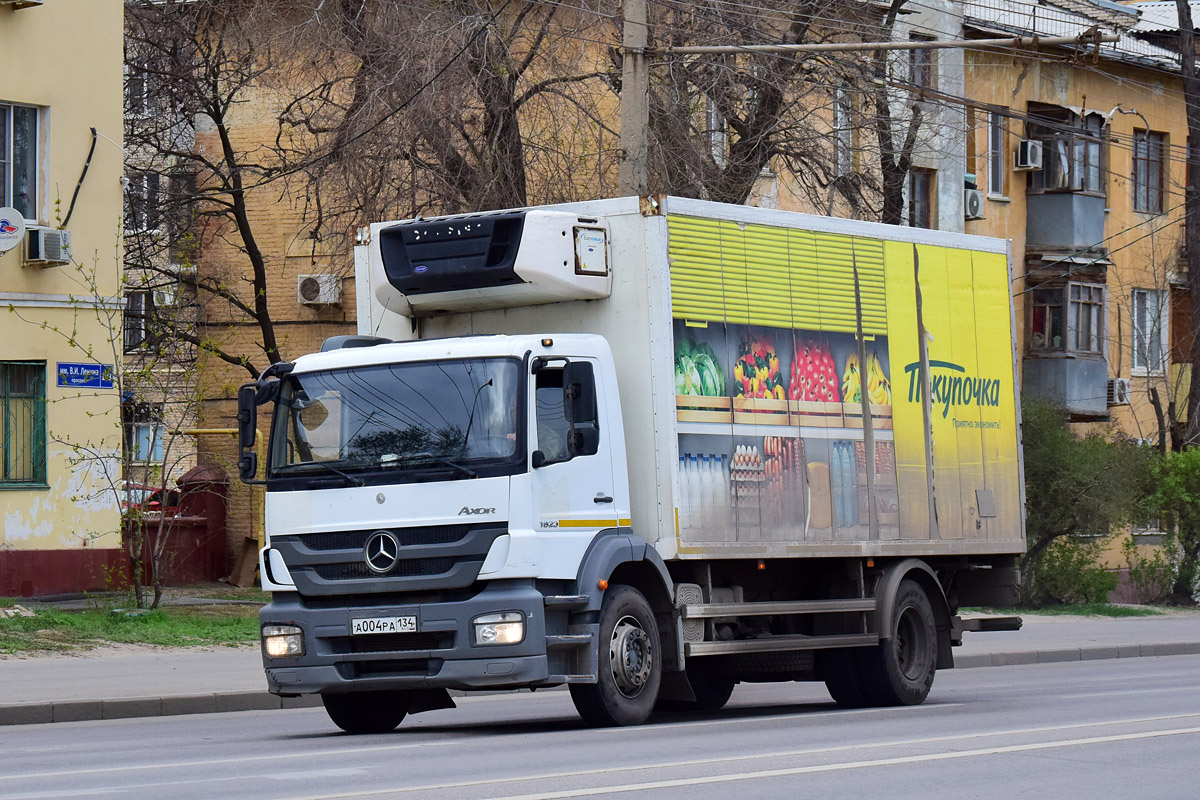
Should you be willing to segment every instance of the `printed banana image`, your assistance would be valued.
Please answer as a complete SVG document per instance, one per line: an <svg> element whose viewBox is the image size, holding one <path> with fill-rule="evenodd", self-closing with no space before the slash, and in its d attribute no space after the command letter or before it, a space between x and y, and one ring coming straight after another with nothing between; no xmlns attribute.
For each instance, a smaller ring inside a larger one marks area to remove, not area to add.
<svg viewBox="0 0 1200 800"><path fill-rule="evenodd" d="M878 357L877 352L873 351L869 360L867 375L867 387L869 402L878 405L891 405L891 399L890 382L886 377Z"/></svg>
<svg viewBox="0 0 1200 800"><path fill-rule="evenodd" d="M848 403L861 402L861 378L860 367L857 355L852 353L848 356L843 375L841 388L843 401Z"/></svg>

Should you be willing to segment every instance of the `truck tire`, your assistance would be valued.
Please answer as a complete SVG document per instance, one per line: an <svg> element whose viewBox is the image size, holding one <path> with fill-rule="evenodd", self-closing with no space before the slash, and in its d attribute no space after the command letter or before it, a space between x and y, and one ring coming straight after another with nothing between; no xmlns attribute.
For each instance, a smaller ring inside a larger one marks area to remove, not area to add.
<svg viewBox="0 0 1200 800"><path fill-rule="evenodd" d="M643 595L635 588L625 585L615 585L606 592L601 607L599 629L597 680L596 684L569 684L569 690L576 709L585 722L594 726L622 726L642 724L654 709L661 680L661 653L659 636L653 611Z"/></svg>
<svg viewBox="0 0 1200 800"><path fill-rule="evenodd" d="M857 649L835 649L821 651L820 656L821 671L826 687L834 701L842 708L862 708L870 704L860 674L860 660L867 652Z"/></svg>
<svg viewBox="0 0 1200 800"><path fill-rule="evenodd" d="M696 699L696 701L686 704L689 710L704 712L715 712L724 707L730 698L736 682L730 677L689 669L686 674Z"/></svg>
<svg viewBox="0 0 1200 800"><path fill-rule="evenodd" d="M695 699L691 700L659 700L654 710L677 712L715 712L724 707L729 700L736 682L735 678L706 670L702 671L690 666L687 670L687 679Z"/></svg>
<svg viewBox="0 0 1200 800"><path fill-rule="evenodd" d="M411 702L411 693L406 691L371 691L340 694L321 694L322 701L329 717L337 726L348 733L355 734L384 733L394 730L406 716Z"/></svg>
<svg viewBox="0 0 1200 800"><path fill-rule="evenodd" d="M924 589L915 581L905 579L900 583L894 603L891 630L882 633L888 637L876 647L859 651L859 675L867 704L874 706L916 705L922 703L928 695L936 672L938 649L936 621L931 603Z"/></svg>

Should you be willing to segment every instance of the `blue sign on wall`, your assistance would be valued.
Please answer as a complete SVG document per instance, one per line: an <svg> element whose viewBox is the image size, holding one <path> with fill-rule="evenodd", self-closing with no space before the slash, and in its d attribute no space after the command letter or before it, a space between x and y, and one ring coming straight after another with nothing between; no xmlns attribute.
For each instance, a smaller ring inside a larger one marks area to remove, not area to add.
<svg viewBox="0 0 1200 800"><path fill-rule="evenodd" d="M84 388L113 388L114 383L113 365L105 365L90 363L71 363L57 362L57 385L61 387Z"/></svg>

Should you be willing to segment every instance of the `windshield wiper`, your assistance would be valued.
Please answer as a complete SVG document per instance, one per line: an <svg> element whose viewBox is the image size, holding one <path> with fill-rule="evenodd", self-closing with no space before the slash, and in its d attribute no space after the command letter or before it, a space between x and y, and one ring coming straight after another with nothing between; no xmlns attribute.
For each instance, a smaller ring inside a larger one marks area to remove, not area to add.
<svg viewBox="0 0 1200 800"><path fill-rule="evenodd" d="M465 466L427 452L421 452L402 457L398 461L430 460L439 463L457 470L469 478L475 478L479 476L477 472Z"/></svg>
<svg viewBox="0 0 1200 800"><path fill-rule="evenodd" d="M356 477L328 464L321 462L301 462L303 463L289 465L283 468L285 470L294 470L298 472L304 472L314 468L331 472L345 479L351 483L360 487L365 486L365 482L360 478Z"/></svg>

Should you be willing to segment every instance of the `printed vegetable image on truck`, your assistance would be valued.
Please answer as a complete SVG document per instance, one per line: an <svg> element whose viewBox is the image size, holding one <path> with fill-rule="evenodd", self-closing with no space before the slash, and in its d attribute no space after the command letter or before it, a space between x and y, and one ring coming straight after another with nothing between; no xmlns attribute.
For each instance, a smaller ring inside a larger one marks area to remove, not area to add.
<svg viewBox="0 0 1200 800"><path fill-rule="evenodd" d="M321 350L275 366L238 392L242 479L264 485L266 538L259 569L273 600L261 613L263 660L269 689L282 696L319 694L334 725L354 733L391 731L409 714L454 706L450 692L567 685L579 714L591 725L638 725L658 708L718 710L742 681L823 681L839 706L920 704L967 631L1017 628L1017 619L962 620L959 606L1011 604L1025 542L1007 243L993 239L654 196L373 224L357 260L359 335L330 338ZM272 414L264 449L257 450L258 415Z"/></svg>

